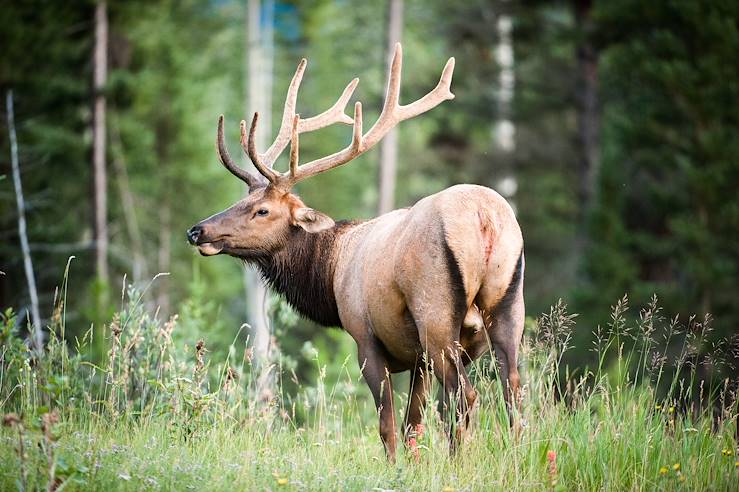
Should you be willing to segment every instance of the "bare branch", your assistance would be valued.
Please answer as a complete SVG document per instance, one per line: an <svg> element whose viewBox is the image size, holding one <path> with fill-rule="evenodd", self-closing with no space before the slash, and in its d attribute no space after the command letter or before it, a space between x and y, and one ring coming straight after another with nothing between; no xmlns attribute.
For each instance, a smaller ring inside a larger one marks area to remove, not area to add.
<svg viewBox="0 0 739 492"><path fill-rule="evenodd" d="M34 347L39 355L43 352L44 337L40 320L38 296L28 240L25 212L25 204L22 187L19 164L17 138L15 126L12 89L7 91L6 98L6 107L11 156L12 171L18 211L18 227L24 264L24 268L27 280L31 307L30 317L32 325L31 333Z"/></svg>

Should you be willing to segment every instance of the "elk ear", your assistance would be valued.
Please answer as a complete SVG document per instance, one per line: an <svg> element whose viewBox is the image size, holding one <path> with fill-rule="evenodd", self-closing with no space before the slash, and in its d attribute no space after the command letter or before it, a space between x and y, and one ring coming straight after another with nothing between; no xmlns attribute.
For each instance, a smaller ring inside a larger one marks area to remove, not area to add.
<svg viewBox="0 0 739 492"><path fill-rule="evenodd" d="M315 233L333 227L335 224L334 220L330 217L313 209L305 207L294 209L293 216L293 223L308 232Z"/></svg>

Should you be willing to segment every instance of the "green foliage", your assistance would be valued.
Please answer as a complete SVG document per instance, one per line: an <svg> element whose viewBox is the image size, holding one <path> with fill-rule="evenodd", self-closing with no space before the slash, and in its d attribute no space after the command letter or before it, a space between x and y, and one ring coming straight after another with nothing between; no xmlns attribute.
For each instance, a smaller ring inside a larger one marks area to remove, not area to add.
<svg viewBox="0 0 739 492"><path fill-rule="evenodd" d="M602 46L602 92L604 100L604 148L599 201L591 222L591 248L585 264L592 280L586 302L601 306L603 300L629 292L633 300L642 305L656 291L669 309L685 316L693 310L714 314L716 329L725 335L734 332L739 321L739 311L734 301L739 264L736 254L739 248L739 217L735 192L739 183L739 167L737 163L739 120L731 102L739 99L739 70L735 64L725 62L739 50L738 8L734 2L602 2L596 14L599 27L597 38Z"/></svg>

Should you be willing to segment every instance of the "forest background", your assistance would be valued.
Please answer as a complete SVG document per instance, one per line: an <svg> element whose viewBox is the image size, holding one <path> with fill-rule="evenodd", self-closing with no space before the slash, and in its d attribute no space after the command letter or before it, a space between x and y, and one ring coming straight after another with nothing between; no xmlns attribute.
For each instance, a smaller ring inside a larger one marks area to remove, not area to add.
<svg viewBox="0 0 739 492"><path fill-rule="evenodd" d="M728 1L464 1L402 1L402 37L405 59L401 100L414 100L433 87L447 57L457 57L452 89L457 98L399 127L394 207L403 207L455 183L476 183L496 189L514 205L526 239L526 313L534 318L562 298L580 315L574 335L577 347L586 347L611 306L626 293L635 314L656 293L665 312L682 317L712 315L715 337L737 341L739 278L739 3ZM145 291L146 304L161 320L179 312L180 325L174 336L192 347L201 336L213 352L226 351L233 338L254 339L243 323L256 327L266 317L278 351L294 359L292 368L304 382L316 378L316 367L306 355L314 345L336 371L353 350L351 339L337 330L325 330L295 316L279 299L264 295L239 261L224 257L203 259L185 242L185 229L243 197L246 188L218 163L213 145L218 114L225 114L230 152L248 166L238 147L238 122L259 107L272 110L272 136L276 131L287 85L300 57L310 60L298 101L298 112L307 117L330 107L351 77L361 78L355 98L364 102L366 123L378 115L384 90L392 2L320 0L259 2L174 0L107 2L103 13L96 1L1 1L0 15L0 90L12 93L30 253L37 286L41 327L48 324L67 262L71 255L66 338L80 337L91 327L102 336L128 282ZM346 166L300 184L297 190L307 204L336 218L370 218L379 214L381 153L376 149ZM11 307L31 326L32 303L23 262L6 105L0 130L0 307ZM310 158L335 152L349 140L349 129L333 127L301 139L301 155ZM595 362L586 348L567 353L567 366L575 371Z"/></svg>

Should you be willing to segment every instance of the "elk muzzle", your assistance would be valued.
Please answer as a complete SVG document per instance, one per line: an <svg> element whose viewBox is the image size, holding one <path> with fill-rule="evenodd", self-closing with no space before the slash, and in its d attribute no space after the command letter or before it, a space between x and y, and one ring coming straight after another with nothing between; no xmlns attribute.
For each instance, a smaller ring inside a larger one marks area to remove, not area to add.
<svg viewBox="0 0 739 492"><path fill-rule="evenodd" d="M223 241L211 241L204 226L199 223L191 228L185 233L190 244L197 247L201 255L206 256L210 256L218 254L223 250Z"/></svg>

